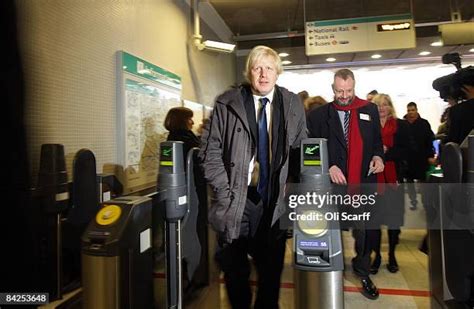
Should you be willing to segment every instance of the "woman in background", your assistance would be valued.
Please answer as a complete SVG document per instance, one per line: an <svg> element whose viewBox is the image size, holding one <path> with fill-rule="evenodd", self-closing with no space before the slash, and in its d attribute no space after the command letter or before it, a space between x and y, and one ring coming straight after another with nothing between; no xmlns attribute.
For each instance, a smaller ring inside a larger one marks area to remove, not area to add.
<svg viewBox="0 0 474 309"><path fill-rule="evenodd" d="M164 123L165 128L170 132L167 139L169 141L180 141L184 142L183 151L183 155L185 162L188 153L191 148L200 146L200 141L196 135L192 132L192 128L194 124L193 117L193 112L191 109L184 107L176 107L169 110L166 116Z"/></svg>
<svg viewBox="0 0 474 309"><path fill-rule="evenodd" d="M402 174L398 171L406 158L406 154L408 142L408 129L405 121L397 118L390 95L384 94L377 94L372 100L378 107L381 126L381 134L385 157L385 168L383 172L377 174L377 179L379 184L386 184L381 186L382 190L381 196L383 209L380 214L383 218L381 224L385 224L388 226L389 258L387 268L390 272L394 273L399 270L395 255L395 249L399 241L400 228L403 224L404 208L403 190L397 185ZM370 273L376 274L381 263L381 254L380 250L381 242L381 230L379 229L374 231L371 245L376 254L375 258L371 266Z"/></svg>

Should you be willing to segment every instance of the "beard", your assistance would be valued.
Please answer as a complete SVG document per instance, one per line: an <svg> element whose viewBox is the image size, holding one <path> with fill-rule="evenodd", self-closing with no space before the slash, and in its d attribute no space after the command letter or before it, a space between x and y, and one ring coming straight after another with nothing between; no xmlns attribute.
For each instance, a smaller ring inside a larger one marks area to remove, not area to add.
<svg viewBox="0 0 474 309"><path fill-rule="evenodd" d="M338 100L340 99L335 99L335 103L341 106L347 106L351 104L354 98L355 97L350 97L352 98L347 98L349 99L345 102Z"/></svg>

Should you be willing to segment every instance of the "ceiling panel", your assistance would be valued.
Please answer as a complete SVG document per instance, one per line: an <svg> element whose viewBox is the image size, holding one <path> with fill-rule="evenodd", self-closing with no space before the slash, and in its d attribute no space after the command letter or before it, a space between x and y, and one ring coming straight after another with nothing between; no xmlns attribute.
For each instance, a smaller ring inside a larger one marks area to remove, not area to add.
<svg viewBox="0 0 474 309"><path fill-rule="evenodd" d="M232 31L237 42L238 55L245 56L247 51L257 45L267 45L279 51L290 50L292 65L323 64L330 55L315 56L307 57L305 53L304 27L305 15L307 21L336 19L371 16L402 14L412 11L416 22L417 49L408 50L376 51L384 56L380 59L398 61L399 59L423 57L418 55L420 51L427 49L433 53L425 58L440 57L443 53L455 51L473 56L468 47L461 46L433 48L429 44L438 38L437 24L451 21L451 10L460 12L462 20L474 20L474 0L327 0L241 0L237 1L221 0L208 0ZM377 61L369 57L375 52L362 52L333 55L340 61L344 62ZM250 35L261 36L266 33L265 39L256 39Z"/></svg>

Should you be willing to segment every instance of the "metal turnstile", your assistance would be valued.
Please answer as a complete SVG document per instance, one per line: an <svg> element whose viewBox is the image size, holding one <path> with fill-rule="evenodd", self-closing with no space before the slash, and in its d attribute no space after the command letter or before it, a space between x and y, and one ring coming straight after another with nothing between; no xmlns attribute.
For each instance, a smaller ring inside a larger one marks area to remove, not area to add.
<svg viewBox="0 0 474 309"><path fill-rule="evenodd" d="M429 263L431 298L432 307L447 308L471 308L474 304L474 281L471 275L474 269L474 264L472 258L474 254L474 142L474 131L472 131L462 144L448 143L444 146L442 156L443 179L438 180L438 198L433 200L431 207L427 211L428 216L433 212L439 218L429 231ZM435 178L431 176L431 182L435 182ZM462 246L462 253L458 252Z"/></svg>
<svg viewBox="0 0 474 309"><path fill-rule="evenodd" d="M343 258L341 234L338 221L332 220L325 220L325 214L334 211L329 205L318 208L313 205L300 205L295 209L300 218L294 221L294 271L295 293L295 308L300 309L306 308L317 309L344 308L343 277L344 262ZM300 184L303 194L310 192L323 195L330 193L330 180L328 172L328 162L327 139L313 138L303 140L301 146L301 165ZM313 218L308 220L302 218Z"/></svg>
<svg viewBox="0 0 474 309"><path fill-rule="evenodd" d="M95 218L88 226L82 237L82 272L83 294L83 308L153 308L153 265L151 233L152 203L151 198L135 196L127 196L108 201L98 213Z"/></svg>
<svg viewBox="0 0 474 309"><path fill-rule="evenodd" d="M188 280L191 281L196 270L200 266L201 246L196 230L199 200L193 173L195 149L189 152L187 159L187 173L185 173L182 142L168 141L160 144L160 162L157 191L145 197L133 196L121 197L103 203L103 207L89 225L82 237L82 263L84 308L152 308L155 302L153 295L153 279L155 262L153 258L153 228L158 229L152 222L159 218L164 218L165 224L166 302L166 308L183 308L182 263L186 263Z"/></svg>

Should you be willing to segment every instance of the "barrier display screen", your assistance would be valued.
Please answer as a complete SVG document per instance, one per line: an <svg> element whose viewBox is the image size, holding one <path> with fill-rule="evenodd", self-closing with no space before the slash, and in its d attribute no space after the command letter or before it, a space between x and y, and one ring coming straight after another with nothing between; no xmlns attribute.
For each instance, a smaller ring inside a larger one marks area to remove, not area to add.
<svg viewBox="0 0 474 309"><path fill-rule="evenodd" d="M320 145L318 144L304 144L303 147L304 147L303 152L303 164L306 166L320 166L321 164Z"/></svg>
<svg viewBox="0 0 474 309"><path fill-rule="evenodd" d="M160 164L166 166L173 166L173 150L172 146L165 145L161 145L160 158Z"/></svg>

